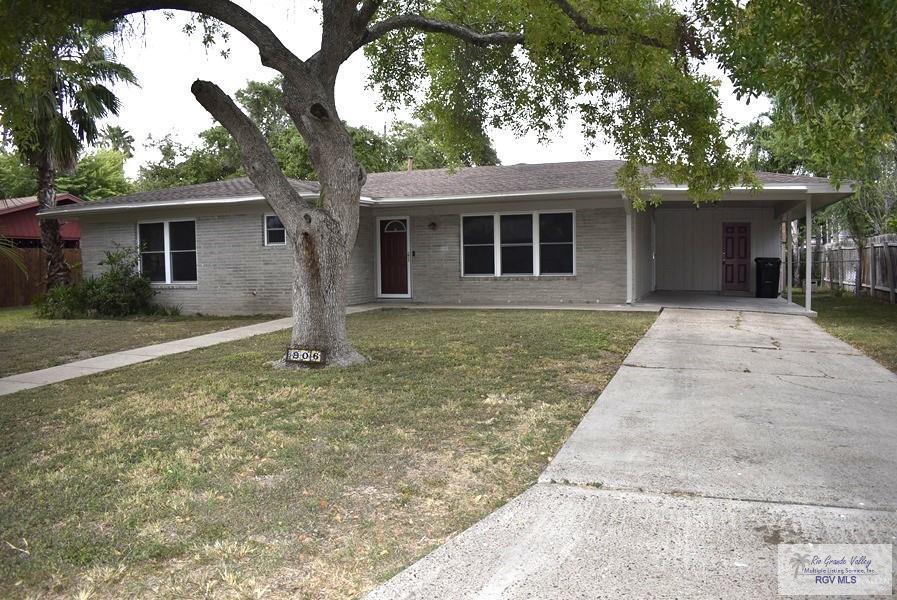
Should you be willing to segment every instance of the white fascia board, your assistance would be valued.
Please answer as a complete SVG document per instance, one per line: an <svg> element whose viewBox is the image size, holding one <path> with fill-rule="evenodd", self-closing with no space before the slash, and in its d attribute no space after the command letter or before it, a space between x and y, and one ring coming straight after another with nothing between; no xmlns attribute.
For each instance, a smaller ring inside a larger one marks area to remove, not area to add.
<svg viewBox="0 0 897 600"><path fill-rule="evenodd" d="M497 193L435 196L393 198L385 197L371 200L374 206L392 207L412 205L445 204L487 201L508 201L538 198L578 198L599 195L618 195L623 191L618 188L591 188L589 189L559 190L547 190L516 192L501 192ZM795 191L808 193L808 186L803 184L799 185L776 184L757 189L746 187L733 187L728 191L739 192L748 192L756 194L779 191ZM645 191L687 193L688 186L668 186L647 187ZM820 186L830 192L834 191L828 186Z"/></svg>
<svg viewBox="0 0 897 600"><path fill-rule="evenodd" d="M421 205L455 204L533 199L565 198L570 199L599 195L616 195L621 193L620 188L584 188L569 190L540 190L517 192L500 192L484 194L470 194L412 197L396 197L374 198L364 196L360 197L360 206L394 207ZM123 204L103 204L91 206L87 202L76 209L62 210L51 210L39 212L37 216L74 216L104 211L111 212L133 209L178 207L204 205L229 204L261 201L265 199L261 195L230 198L207 198ZM788 191L812 194L842 194L846 196L854 192L846 190L839 191L826 184L771 184L758 189L742 186L730 188L729 192L748 192L754 195L760 195L765 192ZM651 191L662 192L687 193L689 187L677 185L664 185L646 189ZM301 194L305 197L318 198L317 194Z"/></svg>
<svg viewBox="0 0 897 600"><path fill-rule="evenodd" d="M118 204L97 204L91 206L89 202L79 205L77 209L65 209L61 210L51 209L38 212L37 216L42 217L92 214L96 212L112 212L136 209L163 208L225 204L233 204L264 201L264 197L260 195L248 196L224 198L201 198L170 201L141 202ZM301 194L305 198L317 198L318 194Z"/></svg>

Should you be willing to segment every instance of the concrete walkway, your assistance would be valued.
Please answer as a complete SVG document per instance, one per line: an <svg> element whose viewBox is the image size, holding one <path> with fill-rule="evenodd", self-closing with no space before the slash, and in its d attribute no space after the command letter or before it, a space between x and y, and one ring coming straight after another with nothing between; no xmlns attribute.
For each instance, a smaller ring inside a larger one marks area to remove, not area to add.
<svg viewBox="0 0 897 600"><path fill-rule="evenodd" d="M413 598L441 599L702 598L776 598L777 543L897 543L897 376L826 333L806 317L763 313L666 309L631 354L535 486L369 594L369 600Z"/></svg>
<svg viewBox="0 0 897 600"><path fill-rule="evenodd" d="M279 319L231 329L103 355L35 371L12 375L0 379L0 396L24 390L60 382L151 360L164 356L180 353L290 328L293 324L292 316ZM364 304L347 307L346 314L351 314L381 309L382 305Z"/></svg>
<svg viewBox="0 0 897 600"><path fill-rule="evenodd" d="M284 318L168 342L107 354L35 371L8 376L0 379L0 396L23 390L60 382L150 360L161 357L281 330L292 327L292 318Z"/></svg>
<svg viewBox="0 0 897 600"><path fill-rule="evenodd" d="M781 297L775 298L759 298L742 295L726 295L709 292L691 292L657 291L649 294L632 305L649 309L672 308L715 310L754 312L781 314L789 314L816 317L816 311L806 311L805 307Z"/></svg>

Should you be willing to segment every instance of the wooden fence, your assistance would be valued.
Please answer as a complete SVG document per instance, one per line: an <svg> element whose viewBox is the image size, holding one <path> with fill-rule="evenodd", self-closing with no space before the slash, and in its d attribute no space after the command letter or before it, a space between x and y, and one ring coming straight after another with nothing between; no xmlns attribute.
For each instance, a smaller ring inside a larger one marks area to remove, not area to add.
<svg viewBox="0 0 897 600"><path fill-rule="evenodd" d="M4 258L0 258L0 307L18 306L29 305L33 299L45 291L47 266L46 256L41 248L18 248L17 251L22 258L26 268L24 274L11 260ZM71 267L74 281L81 278L81 252L79 248L64 248L63 252L66 261Z"/></svg>
<svg viewBox="0 0 897 600"><path fill-rule="evenodd" d="M823 284L831 288L840 288L855 291L859 264L859 250L852 241L830 243L814 251L814 266L818 266L819 278ZM866 294L873 290L875 296L887 299L889 295L889 283L885 253L890 252L892 273L897 282L897 234L888 234L868 239L864 252L861 280L861 286Z"/></svg>

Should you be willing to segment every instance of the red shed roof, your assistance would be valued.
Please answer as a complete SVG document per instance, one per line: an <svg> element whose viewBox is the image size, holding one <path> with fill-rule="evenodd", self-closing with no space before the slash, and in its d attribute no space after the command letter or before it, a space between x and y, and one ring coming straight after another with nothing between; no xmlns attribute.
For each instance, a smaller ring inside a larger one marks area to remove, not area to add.
<svg viewBox="0 0 897 600"><path fill-rule="evenodd" d="M39 206L36 195L25 197L0 199L0 215L2 215ZM85 201L76 196L68 193L59 193L56 198L56 205L79 204Z"/></svg>
<svg viewBox="0 0 897 600"><path fill-rule="evenodd" d="M0 199L0 233L6 237L16 239L40 239L40 227L37 215L38 209L38 202L35 196L18 198ZM60 235L65 240L80 240L80 226L76 221L60 220L61 224ZM64 193L57 195L57 205L62 206L76 204L83 204L83 200L71 194Z"/></svg>

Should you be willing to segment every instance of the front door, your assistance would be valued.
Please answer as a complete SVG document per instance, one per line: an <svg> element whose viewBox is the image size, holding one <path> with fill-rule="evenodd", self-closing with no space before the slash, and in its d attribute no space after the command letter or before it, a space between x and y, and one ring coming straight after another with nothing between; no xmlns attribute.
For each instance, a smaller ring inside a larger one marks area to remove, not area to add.
<svg viewBox="0 0 897 600"><path fill-rule="evenodd" d="M750 291L750 279L749 281L751 252L750 223L723 223L722 287L723 291Z"/></svg>
<svg viewBox="0 0 897 600"><path fill-rule="evenodd" d="M384 297L410 297L409 289L408 266L408 220L404 218L385 218L378 221L379 237L379 252L380 278L379 287L380 295Z"/></svg>

